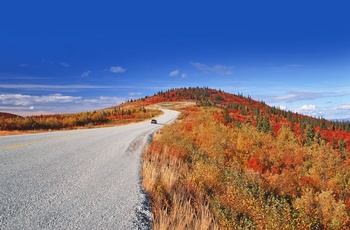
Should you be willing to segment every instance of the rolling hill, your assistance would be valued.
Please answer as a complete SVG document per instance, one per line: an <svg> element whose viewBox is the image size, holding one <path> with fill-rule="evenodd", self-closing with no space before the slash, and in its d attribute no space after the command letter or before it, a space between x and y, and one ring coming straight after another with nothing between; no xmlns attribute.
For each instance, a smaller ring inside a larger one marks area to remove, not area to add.
<svg viewBox="0 0 350 230"><path fill-rule="evenodd" d="M317 118L279 109L279 108L268 106L265 102L254 100L248 96L246 97L241 94L233 94L227 93L221 90L212 89L204 87L198 87L194 88L187 88L171 89L165 92L161 91L152 96L147 96L144 98L127 102L122 106L147 106L158 103L177 102L191 102L198 106L213 107L222 109L221 113L214 115L226 125L232 126L239 125L243 123L249 123L261 130L272 133L276 135L281 127L287 126L297 135L306 141L311 141L315 136L330 143L334 146L340 145L350 151L350 122L346 121L332 121L321 118Z"/></svg>
<svg viewBox="0 0 350 230"><path fill-rule="evenodd" d="M154 135L152 142L144 152L143 161L143 184L151 199L155 229L328 229L350 229L350 185L349 174L350 170L349 139L349 122L334 122L281 110L244 96L231 94L218 90L203 88L181 88L158 93L153 96L128 103L145 104L159 103L168 105L172 102L185 101L195 102L193 106L180 108L181 114L177 122L163 128L161 132Z"/></svg>

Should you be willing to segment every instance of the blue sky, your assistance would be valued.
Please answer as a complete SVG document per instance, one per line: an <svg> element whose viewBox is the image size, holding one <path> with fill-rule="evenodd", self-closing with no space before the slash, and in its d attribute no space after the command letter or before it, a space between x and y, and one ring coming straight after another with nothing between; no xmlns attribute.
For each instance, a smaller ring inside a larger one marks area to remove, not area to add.
<svg viewBox="0 0 350 230"><path fill-rule="evenodd" d="M243 1L195 1L135 1L128 3L113 1L15 1L0 4L0 111L24 115L52 113L67 113L92 110L108 107L130 99L153 95L159 91L177 87L206 86L232 93L242 93L267 104L310 115L330 119L350 118L350 15L345 1Z"/></svg>

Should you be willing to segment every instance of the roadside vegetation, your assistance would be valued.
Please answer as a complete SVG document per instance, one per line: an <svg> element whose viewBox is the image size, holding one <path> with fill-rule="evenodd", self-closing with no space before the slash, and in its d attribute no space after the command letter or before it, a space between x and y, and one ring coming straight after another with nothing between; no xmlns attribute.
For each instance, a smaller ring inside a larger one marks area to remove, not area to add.
<svg viewBox="0 0 350 230"><path fill-rule="evenodd" d="M321 118L313 118L268 107L263 103L238 95L230 95L204 88L186 90L191 92L209 92L207 96L197 101L197 105L183 109L178 121L165 127L154 135L152 143L146 149L143 156L143 184L150 197L154 215L153 222L153 229L350 229L350 161L348 141L348 123L327 121ZM227 101L228 96L233 100Z"/></svg>
<svg viewBox="0 0 350 230"><path fill-rule="evenodd" d="M16 117L0 117L0 130L5 131L11 131L18 130L22 131L35 130L49 130L72 129L83 127L83 128L87 128L99 126L106 126L126 124L150 119L163 113L159 110L147 109L143 107L129 107L124 108L122 107L115 107L108 109L89 112L84 112L73 114L65 114L47 115L23 117L18 116Z"/></svg>

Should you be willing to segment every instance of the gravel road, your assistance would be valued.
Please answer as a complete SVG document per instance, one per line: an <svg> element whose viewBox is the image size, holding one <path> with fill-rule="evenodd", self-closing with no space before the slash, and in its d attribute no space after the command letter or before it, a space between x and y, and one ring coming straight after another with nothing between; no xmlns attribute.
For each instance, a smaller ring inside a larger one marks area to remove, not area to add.
<svg viewBox="0 0 350 230"><path fill-rule="evenodd" d="M178 112L170 110L164 110L164 115L158 118L158 124L153 124L149 121L130 125L107 128L68 131L12 136L0 137L0 229L149 229L150 212L145 195L141 187L140 175L142 151L153 132L176 119Z"/></svg>

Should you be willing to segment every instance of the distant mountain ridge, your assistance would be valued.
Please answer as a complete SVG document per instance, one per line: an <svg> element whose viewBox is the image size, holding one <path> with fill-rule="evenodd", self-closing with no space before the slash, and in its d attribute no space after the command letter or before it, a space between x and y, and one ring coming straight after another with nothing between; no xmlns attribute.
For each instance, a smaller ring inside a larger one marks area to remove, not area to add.
<svg viewBox="0 0 350 230"><path fill-rule="evenodd" d="M21 116L9 113L4 112L0 112L0 117L9 118L14 118L19 117Z"/></svg>
<svg viewBox="0 0 350 230"><path fill-rule="evenodd" d="M350 118L343 118L339 119L332 119L332 121L346 122L350 122Z"/></svg>

